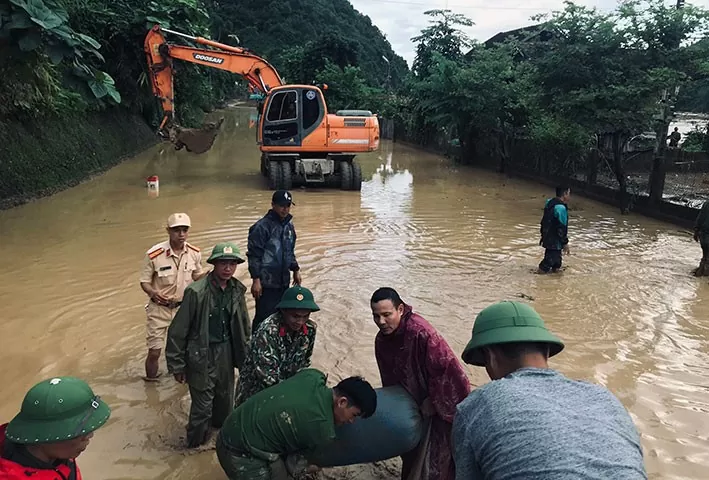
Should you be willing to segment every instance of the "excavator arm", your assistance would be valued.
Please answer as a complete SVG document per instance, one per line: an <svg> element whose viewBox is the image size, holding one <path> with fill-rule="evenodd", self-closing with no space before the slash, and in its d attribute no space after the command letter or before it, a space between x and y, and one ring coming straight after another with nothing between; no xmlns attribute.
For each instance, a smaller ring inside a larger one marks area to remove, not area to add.
<svg viewBox="0 0 709 480"><path fill-rule="evenodd" d="M153 93L161 101L164 114L158 133L173 142L177 149L185 147L191 152L202 153L209 149L217 135L223 119L218 122L205 124L201 129L187 129L174 124L174 112L175 104L173 82L173 58L226 71L239 75L246 80L252 93L261 92L265 94L274 87L281 86L283 82L275 68L264 59L242 48L228 45L200 37L195 37L162 28L156 24L147 34L144 44ZM165 39L164 32L177 35L188 39L197 44L207 47L203 49L168 43Z"/></svg>

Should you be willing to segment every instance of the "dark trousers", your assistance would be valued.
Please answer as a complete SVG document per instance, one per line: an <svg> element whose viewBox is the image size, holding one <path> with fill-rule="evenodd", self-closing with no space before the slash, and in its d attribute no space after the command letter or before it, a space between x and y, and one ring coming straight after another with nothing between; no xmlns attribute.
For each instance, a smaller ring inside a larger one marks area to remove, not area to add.
<svg viewBox="0 0 709 480"><path fill-rule="evenodd" d="M208 367L206 383L206 388L200 389L189 386L191 405L187 429L187 443L189 448L195 448L205 443L210 426L219 429L233 409L234 401L235 373L234 375L231 341L210 345L208 353Z"/></svg>
<svg viewBox="0 0 709 480"><path fill-rule="evenodd" d="M252 325L252 332L255 332L259 324L271 315L276 312L276 306L280 301L283 294L287 289L289 287L282 287L280 288L263 288L261 296L255 303L255 307L256 313Z"/></svg>
<svg viewBox="0 0 709 480"><path fill-rule="evenodd" d="M555 249L545 249L545 254L543 260L540 262L539 267L540 270L545 273L554 272L558 271L562 266L562 251Z"/></svg>

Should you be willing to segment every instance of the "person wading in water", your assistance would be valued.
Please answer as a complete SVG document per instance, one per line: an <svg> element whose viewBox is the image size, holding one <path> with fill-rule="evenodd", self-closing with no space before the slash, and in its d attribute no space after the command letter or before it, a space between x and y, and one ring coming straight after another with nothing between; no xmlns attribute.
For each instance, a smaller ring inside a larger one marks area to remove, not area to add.
<svg viewBox="0 0 709 480"><path fill-rule="evenodd" d="M249 316L245 298L246 287L233 276L238 265L245 262L235 244L227 242L215 245L207 262L215 267L213 271L185 289L183 302L168 331L166 357L168 369L178 382L188 384L191 400L191 405L187 430L187 444L189 448L196 448L208 441L209 427L219 428L232 410L234 405L235 368L241 369L248 351L248 344L251 333Z"/></svg>
<svg viewBox="0 0 709 480"><path fill-rule="evenodd" d="M277 305L280 301L284 293L290 287L291 273L293 271L293 284L298 285L302 284L300 269L295 254L296 234L290 211L291 205L294 205L291 193L285 190L277 190L272 196L271 209L259 220L249 228L247 252L249 274L253 281L251 292L255 300L255 315L251 331L257 331L259 324L271 315L277 311Z"/></svg>
<svg viewBox="0 0 709 480"><path fill-rule="evenodd" d="M545 252L543 260L539 263L539 273L558 272L562 266L562 250L567 256L570 252L568 245L568 214L567 203L571 195L571 191L569 187L565 186L558 186L556 189L556 197L547 200L544 209L544 213L540 225L540 232L541 234L540 245L545 248Z"/></svg>

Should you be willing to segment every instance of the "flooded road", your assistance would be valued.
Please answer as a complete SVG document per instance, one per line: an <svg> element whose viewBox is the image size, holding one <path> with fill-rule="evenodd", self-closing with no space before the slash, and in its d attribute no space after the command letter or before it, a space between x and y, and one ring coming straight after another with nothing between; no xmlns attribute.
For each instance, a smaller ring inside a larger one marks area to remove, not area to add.
<svg viewBox="0 0 709 480"><path fill-rule="evenodd" d="M538 243L538 224L545 197L554 194L544 187L482 171L455 167L449 160L386 141L378 152L360 157L365 181L360 192L294 190L294 221L298 234L297 251L305 285L313 290L322 310L312 316L320 324L313 365L329 373L331 380L359 373L380 385L372 347L376 331L367 302L374 289L390 284L441 332L459 355L467 342L475 315L488 304L503 299L526 298L544 317L550 328L566 342L567 349L550 363L571 377L597 382L610 388L630 411L641 432L650 479L701 479L709 469L709 284L688 275L702 254L689 235L672 226L634 215L622 217L614 209L576 196L571 201L570 255L565 273L551 277L532 274L542 253ZM3 237L0 300L3 324L0 339L0 420L7 421L15 414L28 387L54 374L84 377L113 408L112 417L79 460L85 478L96 480L141 479L225 479L212 451L188 454L178 448L189 403L186 388L166 377L158 384L143 383L145 297L137 281L144 252L165 237L163 224L170 213L185 210L193 220L190 242L208 251L217 241L232 240L245 249L248 227L268 210L271 194L259 172L259 154L247 122L253 110L242 108L229 112L221 135L210 152L199 157L158 145L96 179L48 198L0 214L0 231ZM398 478L390 464L331 471L333 478ZM148 175L160 175L159 198L150 198L143 183ZM465 366L474 385L488 381L484 369ZM245 265L236 274L250 287Z"/></svg>

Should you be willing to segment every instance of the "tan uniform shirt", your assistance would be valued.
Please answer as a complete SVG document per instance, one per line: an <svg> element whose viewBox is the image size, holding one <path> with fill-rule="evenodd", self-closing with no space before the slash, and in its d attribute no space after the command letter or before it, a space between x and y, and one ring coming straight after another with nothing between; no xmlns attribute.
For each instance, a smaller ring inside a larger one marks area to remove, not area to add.
<svg viewBox="0 0 709 480"><path fill-rule="evenodd" d="M192 274L201 274L203 270L200 249L188 243L178 256L171 248L168 240L152 246L146 253L143 267L140 277L140 283L150 283L152 287L171 302L181 302L185 288L193 281ZM152 300L145 306L148 319L148 338L151 345L158 341L157 337L162 337L177 311L177 305L172 308L155 304Z"/></svg>

